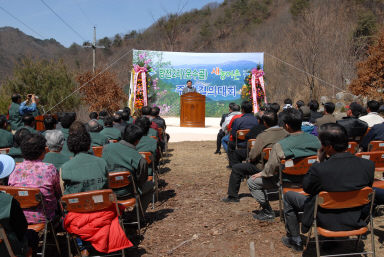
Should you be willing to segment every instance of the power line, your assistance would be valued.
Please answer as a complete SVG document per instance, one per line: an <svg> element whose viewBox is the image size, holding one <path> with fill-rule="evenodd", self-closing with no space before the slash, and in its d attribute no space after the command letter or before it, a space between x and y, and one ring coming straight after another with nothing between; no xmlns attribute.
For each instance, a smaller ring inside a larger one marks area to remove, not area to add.
<svg viewBox="0 0 384 257"><path fill-rule="evenodd" d="M104 69L94 76L88 81L83 84L78 88L64 98L55 105L53 107L49 108L49 110L44 113L45 115L48 111L49 112L62 103L82 88L87 85L91 82L96 78L105 72L127 55L132 51L132 49L127 52L123 54L123 55L116 59Z"/></svg>
<svg viewBox="0 0 384 257"><path fill-rule="evenodd" d="M46 38L44 36L32 28L21 20L11 13L4 8L0 6L0 10L1 9L10 16L12 17L21 23L25 26L30 30L41 37L42 39Z"/></svg>
<svg viewBox="0 0 384 257"><path fill-rule="evenodd" d="M43 1L45 0L40 0L52 13L56 16L71 30L77 35L84 41L87 41L84 37L71 26L62 18L47 4Z"/></svg>
<svg viewBox="0 0 384 257"><path fill-rule="evenodd" d="M75 1L78 8L85 18L91 25L95 25L93 22L85 12L78 1L79 0L74 0L74 3Z"/></svg>

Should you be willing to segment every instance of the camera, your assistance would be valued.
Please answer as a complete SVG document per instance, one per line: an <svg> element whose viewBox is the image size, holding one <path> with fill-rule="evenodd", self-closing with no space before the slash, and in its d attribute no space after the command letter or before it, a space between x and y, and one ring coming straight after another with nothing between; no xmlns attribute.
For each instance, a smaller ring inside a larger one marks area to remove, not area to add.
<svg viewBox="0 0 384 257"><path fill-rule="evenodd" d="M32 98L32 94L28 94L27 96L28 98Z"/></svg>

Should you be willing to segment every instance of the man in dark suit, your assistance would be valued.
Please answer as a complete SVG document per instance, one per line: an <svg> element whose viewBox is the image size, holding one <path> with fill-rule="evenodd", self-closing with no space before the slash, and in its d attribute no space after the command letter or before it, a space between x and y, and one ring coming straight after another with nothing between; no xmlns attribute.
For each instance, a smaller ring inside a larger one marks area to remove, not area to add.
<svg viewBox="0 0 384 257"><path fill-rule="evenodd" d="M361 105L355 102L353 102L348 106L347 107L347 116L342 119L337 121L337 125L338 124L342 125L347 131L348 139L351 141L359 141L366 132L368 127L368 124L364 121L360 120L359 117L362 113L363 109Z"/></svg>
<svg viewBox="0 0 384 257"><path fill-rule="evenodd" d="M348 146L348 138L347 133L344 127L335 123L330 123L320 126L319 137L322 146L318 154L318 158L320 162L312 165L303 180L303 189L310 196L306 196L292 191L287 192L284 196L284 213L287 235L281 239L284 245L297 251L302 251L303 249L300 233L298 213L304 211L302 219L302 232L305 233L309 230L313 222L313 216L315 200L316 195L321 191L336 192L343 192L357 190L361 189L367 186L371 187L374 179L374 164L372 161L357 157L347 152ZM358 208L348 209L344 211L336 210L325 210L320 208L318 214L318 225L326 229L340 231L345 230L358 229L366 225L362 218L362 208Z"/></svg>
<svg viewBox="0 0 384 257"><path fill-rule="evenodd" d="M363 137L363 139L360 144L360 149L363 151L367 151L368 149L368 147L371 141L383 141L384 139L384 122L380 124L378 124L373 126L369 132Z"/></svg>
<svg viewBox="0 0 384 257"><path fill-rule="evenodd" d="M316 119L320 118L324 115L322 114L324 113L318 112L319 107L319 103L315 100L311 100L308 104L308 108L309 107L311 111L311 116L310 121L313 125L315 123Z"/></svg>

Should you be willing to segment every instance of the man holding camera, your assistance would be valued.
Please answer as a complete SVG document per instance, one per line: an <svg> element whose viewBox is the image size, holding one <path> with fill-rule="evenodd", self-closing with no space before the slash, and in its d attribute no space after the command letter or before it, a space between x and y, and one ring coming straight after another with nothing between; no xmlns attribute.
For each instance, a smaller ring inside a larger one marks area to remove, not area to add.
<svg viewBox="0 0 384 257"><path fill-rule="evenodd" d="M27 96L27 100L26 100L20 104L19 112L21 116L23 116L27 114L31 114L35 117L41 114L37 107L38 102L38 98L36 95L32 94L28 94Z"/></svg>

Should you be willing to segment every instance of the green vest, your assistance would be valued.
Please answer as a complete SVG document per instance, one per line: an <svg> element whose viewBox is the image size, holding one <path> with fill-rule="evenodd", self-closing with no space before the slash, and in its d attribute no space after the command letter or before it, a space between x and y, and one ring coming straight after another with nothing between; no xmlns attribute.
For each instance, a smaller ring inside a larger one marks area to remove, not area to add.
<svg viewBox="0 0 384 257"><path fill-rule="evenodd" d="M69 135L69 129L67 128L61 128L61 130L63 134L64 139L67 140Z"/></svg>
<svg viewBox="0 0 384 257"><path fill-rule="evenodd" d="M97 122L102 126L104 126L104 120L102 119L98 119Z"/></svg>
<svg viewBox="0 0 384 257"><path fill-rule="evenodd" d="M9 120L8 120L11 126L12 131L13 130L16 130L23 125L22 122L22 116L21 116L19 111L20 105L12 102L12 103L9 109Z"/></svg>
<svg viewBox="0 0 384 257"><path fill-rule="evenodd" d="M0 148L5 148L12 147L13 143L13 137L12 133L6 130L2 129L0 129Z"/></svg>
<svg viewBox="0 0 384 257"><path fill-rule="evenodd" d="M15 161L15 162L19 163L17 162L23 162L24 160L20 147L11 147L9 152L8 155L12 157Z"/></svg>
<svg viewBox="0 0 384 257"><path fill-rule="evenodd" d="M61 170L61 176L64 183L64 187L65 189L63 194L70 194L74 193L85 192L95 190L108 189L108 174L106 162L101 158L90 155L86 153L79 153L73 157L73 158L62 165Z"/></svg>
<svg viewBox="0 0 384 257"><path fill-rule="evenodd" d="M108 138L104 135L99 133L100 132L90 132L91 142L91 146L102 146L108 143L109 142Z"/></svg>
<svg viewBox="0 0 384 257"><path fill-rule="evenodd" d="M284 153L286 159L292 159L309 156L316 155L318 150L321 146L321 144L317 137L304 132L297 134L292 134L282 140L278 142L281 146Z"/></svg>
<svg viewBox="0 0 384 257"><path fill-rule="evenodd" d="M136 150L139 152L151 152L154 157L153 160L157 160L156 159L157 141L154 139L148 136L143 136L136 147ZM152 165L148 165L148 175L151 176L152 176Z"/></svg>
<svg viewBox="0 0 384 257"><path fill-rule="evenodd" d="M158 137L158 134L156 130L152 128L149 128L149 130L147 134L147 136L154 136Z"/></svg>
<svg viewBox="0 0 384 257"><path fill-rule="evenodd" d="M18 128L19 131L20 129L24 128L28 130L32 133L35 134L39 134L40 132L29 126L24 126L23 124L23 126Z"/></svg>
<svg viewBox="0 0 384 257"><path fill-rule="evenodd" d="M4 228L7 234L8 239L11 245L13 251L16 256L20 257L25 255L28 249L27 241L25 237L23 241L19 240L16 234L13 230L11 226L10 219L12 219L11 214L11 209L13 197L10 195L0 191L0 222ZM9 255L4 242L0 242L0 256L5 257Z"/></svg>
<svg viewBox="0 0 384 257"><path fill-rule="evenodd" d="M133 172L139 168L139 163L142 157L138 152L138 151L132 148L121 143L115 143L113 144L109 144L104 147L103 152L102 158L106 161L107 165L108 172L128 171ZM113 189L118 197L123 197L130 194L132 190L130 186L126 187L127 188Z"/></svg>
<svg viewBox="0 0 384 257"><path fill-rule="evenodd" d="M70 160L71 159L67 156L63 154L55 152L50 152L46 153L44 158L42 162L49 163L53 164L56 168L58 171L62 165L66 162Z"/></svg>
<svg viewBox="0 0 384 257"><path fill-rule="evenodd" d="M108 140L120 140L121 138L121 131L119 129L112 127L104 127L104 128L100 133L108 138Z"/></svg>

